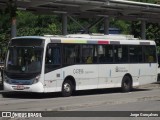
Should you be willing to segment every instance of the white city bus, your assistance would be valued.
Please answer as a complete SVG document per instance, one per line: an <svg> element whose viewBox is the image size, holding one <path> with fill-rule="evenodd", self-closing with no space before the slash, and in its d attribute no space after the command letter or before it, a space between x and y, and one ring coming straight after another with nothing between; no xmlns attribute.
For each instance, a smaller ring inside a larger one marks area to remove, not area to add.
<svg viewBox="0 0 160 120"><path fill-rule="evenodd" d="M82 90L108 88L121 87L122 91L126 92L131 91L132 87L145 84L152 83L157 81L157 71L158 65L157 61L156 46L154 41L141 40L137 40L131 36L113 35L95 36L97 35L69 35L65 36L45 36L41 37L39 36L35 37L31 36L19 37L13 38L9 43L9 44L4 70L4 91L14 91L35 92L39 93L56 92L61 92L63 96L68 96L72 95L73 91Z"/></svg>

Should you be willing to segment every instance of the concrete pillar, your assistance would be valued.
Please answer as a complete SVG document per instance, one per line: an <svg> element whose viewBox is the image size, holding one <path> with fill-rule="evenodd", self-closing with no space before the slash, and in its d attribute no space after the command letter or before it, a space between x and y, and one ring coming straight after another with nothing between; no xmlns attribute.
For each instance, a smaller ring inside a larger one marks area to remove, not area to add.
<svg viewBox="0 0 160 120"><path fill-rule="evenodd" d="M67 35L67 14L65 13L63 14L62 15L62 35Z"/></svg>
<svg viewBox="0 0 160 120"><path fill-rule="evenodd" d="M13 17L11 23L11 38L16 37L17 30L16 21L16 17Z"/></svg>
<svg viewBox="0 0 160 120"><path fill-rule="evenodd" d="M141 39L146 39L146 21L145 20L141 20Z"/></svg>
<svg viewBox="0 0 160 120"><path fill-rule="evenodd" d="M109 17L107 16L105 17L104 18L104 34L107 35L109 34Z"/></svg>

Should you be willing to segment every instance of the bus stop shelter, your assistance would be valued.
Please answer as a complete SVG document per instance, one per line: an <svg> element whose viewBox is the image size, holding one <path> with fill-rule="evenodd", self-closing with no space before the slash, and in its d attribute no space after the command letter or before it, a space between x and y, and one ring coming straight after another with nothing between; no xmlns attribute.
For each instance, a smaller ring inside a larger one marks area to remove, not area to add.
<svg viewBox="0 0 160 120"><path fill-rule="evenodd" d="M62 14L62 34L67 34L67 18L69 18L73 20L74 21L86 31L90 29L90 28L103 20L104 22L104 34L108 34L109 26L109 17L119 19L131 21L141 21L141 39L145 39L146 34L145 36L146 22L148 22L159 23L160 19L160 5L155 3L155 4L146 3L129 1L127 0L0 0L0 9L4 9L9 6L15 7L19 10L23 10L30 11L34 13L43 14L49 14L53 15L58 14ZM76 16L80 18L92 18L96 20L91 25L86 28L85 27L80 25L72 16ZM12 36L16 36L16 23L14 19L12 21Z"/></svg>

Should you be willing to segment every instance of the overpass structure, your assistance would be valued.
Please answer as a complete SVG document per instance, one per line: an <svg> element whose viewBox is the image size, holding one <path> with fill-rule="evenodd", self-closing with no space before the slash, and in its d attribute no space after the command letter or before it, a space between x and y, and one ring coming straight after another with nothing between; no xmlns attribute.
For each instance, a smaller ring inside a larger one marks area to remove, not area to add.
<svg viewBox="0 0 160 120"><path fill-rule="evenodd" d="M158 4L144 3L140 2L136 2L125 0L0 0L0 9L4 9L9 6L14 6L18 8L16 9L30 11L34 13L47 14L53 14L51 15L58 14L62 14L62 24L63 28L62 30L62 34L67 34L67 18L69 18L73 20L74 21L86 31L87 31L94 25L104 20L104 33L108 35L109 21L109 17L112 17L116 19L121 19L131 21L142 21L141 30L141 35L142 39L145 39L145 36L146 22L150 22L159 23L160 21L160 5ZM80 25L73 17L73 16L77 16L81 18L93 18L95 21L91 25L86 28L85 27ZM13 32L13 36L14 36L15 28L15 22L13 21L12 27Z"/></svg>

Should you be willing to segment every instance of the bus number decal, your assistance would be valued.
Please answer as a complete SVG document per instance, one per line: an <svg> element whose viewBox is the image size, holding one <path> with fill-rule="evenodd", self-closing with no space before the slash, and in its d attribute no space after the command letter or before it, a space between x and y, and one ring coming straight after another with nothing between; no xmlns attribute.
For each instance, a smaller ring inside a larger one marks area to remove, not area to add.
<svg viewBox="0 0 160 120"><path fill-rule="evenodd" d="M82 69L73 69L73 73L76 74L83 74L84 72L84 70Z"/></svg>

